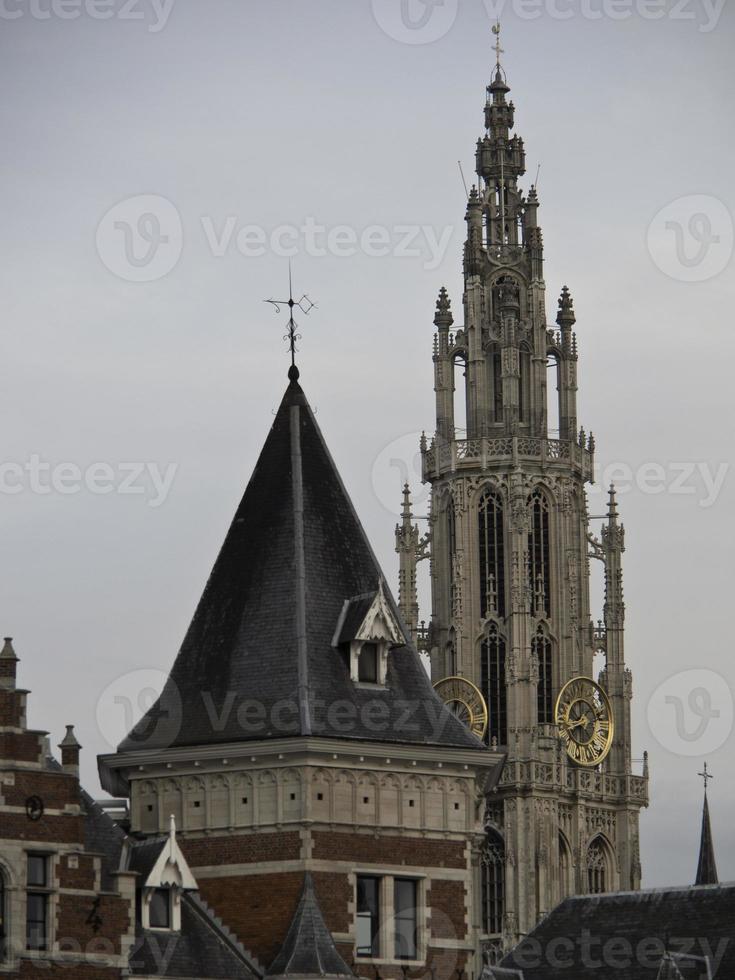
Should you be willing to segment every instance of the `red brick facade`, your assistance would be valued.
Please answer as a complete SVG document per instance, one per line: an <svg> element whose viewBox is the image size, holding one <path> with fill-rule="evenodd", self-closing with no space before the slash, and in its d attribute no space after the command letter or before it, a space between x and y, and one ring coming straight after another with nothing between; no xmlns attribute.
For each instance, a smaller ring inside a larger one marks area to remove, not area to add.
<svg viewBox="0 0 735 980"><path fill-rule="evenodd" d="M62 976L71 980L112 980L119 977L128 953L122 948L130 936L135 912L132 895L101 891L101 855L87 851L77 767L50 770L44 734L24 730L26 692L15 690L15 660L10 642L6 641L0 661L0 856L0 867L4 888L4 955L0 962L2 977L43 978ZM43 854L47 860L48 910L46 926L48 949L40 953L27 950L26 938L28 854Z"/></svg>
<svg viewBox="0 0 735 980"><path fill-rule="evenodd" d="M264 965L271 964L285 937L295 911L303 883L303 872L296 871L288 873L272 873L207 879L201 876L197 879L203 898L237 936L241 943Z"/></svg>

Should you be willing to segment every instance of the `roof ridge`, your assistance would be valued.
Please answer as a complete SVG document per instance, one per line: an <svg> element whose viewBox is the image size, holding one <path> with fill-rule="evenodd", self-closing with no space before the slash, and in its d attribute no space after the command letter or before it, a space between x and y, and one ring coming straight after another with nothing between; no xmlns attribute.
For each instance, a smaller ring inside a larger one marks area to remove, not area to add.
<svg viewBox="0 0 735 980"><path fill-rule="evenodd" d="M257 958L244 947L238 938L203 899L199 893L185 892L183 898L192 905L196 913L218 932L227 945L259 976L263 977L265 970Z"/></svg>
<svg viewBox="0 0 735 980"><path fill-rule="evenodd" d="M684 885L662 886L645 889L619 891L596 894L578 894L567 896L563 902L576 902L583 901L588 903L592 900L597 901L609 901L623 897L634 897L639 898L661 894L691 892L698 892L705 888L718 889L735 888L735 880L708 885L699 886L692 884Z"/></svg>
<svg viewBox="0 0 735 980"><path fill-rule="evenodd" d="M294 523L294 552L296 585L295 598L298 693L298 705L301 733L309 736L312 730L310 713L309 698L308 646L306 616L306 570L304 528L304 502L301 439L301 405L297 402L290 405L289 411L291 468L292 476L292 500ZM293 382L291 383L301 391L300 387Z"/></svg>

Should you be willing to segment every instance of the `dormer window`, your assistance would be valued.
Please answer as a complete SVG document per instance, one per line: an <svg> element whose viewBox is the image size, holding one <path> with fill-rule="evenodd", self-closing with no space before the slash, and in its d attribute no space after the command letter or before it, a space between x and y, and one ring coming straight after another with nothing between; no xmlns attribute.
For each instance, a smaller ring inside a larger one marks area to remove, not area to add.
<svg viewBox="0 0 735 980"><path fill-rule="evenodd" d="M357 684L386 686L388 670L388 659L390 650L405 645L407 641L391 602L388 598L381 582L377 591L345 600L333 639L333 646L342 653L346 660L352 681Z"/></svg>
<svg viewBox="0 0 735 980"><path fill-rule="evenodd" d="M141 874L142 878L139 884L141 901L140 909L141 925L144 930L157 930L177 932L181 930L181 907L183 894L187 891L196 891L198 887L176 839L175 821L172 815L169 836L156 841L133 845L128 854L126 869ZM150 847L157 845L160 849L151 866Z"/></svg>
<svg viewBox="0 0 735 980"><path fill-rule="evenodd" d="M150 896L149 909L149 925L151 929L157 929L170 930L172 921L172 894L170 888L158 888L153 890Z"/></svg>
<svg viewBox="0 0 735 980"><path fill-rule="evenodd" d="M378 644L374 642L366 642L362 644L358 654L358 681L365 683L378 683L378 661L379 655Z"/></svg>

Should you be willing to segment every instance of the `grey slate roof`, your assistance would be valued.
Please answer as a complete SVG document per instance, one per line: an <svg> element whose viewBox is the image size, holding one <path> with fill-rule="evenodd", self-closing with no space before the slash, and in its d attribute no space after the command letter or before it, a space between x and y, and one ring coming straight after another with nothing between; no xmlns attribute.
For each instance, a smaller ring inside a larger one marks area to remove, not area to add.
<svg viewBox="0 0 735 980"><path fill-rule="evenodd" d="M138 929L129 962L132 975L156 977L185 978L213 980L257 980L262 976L262 972L237 941L214 917L206 905L193 895L184 892L181 907L181 933L173 933Z"/></svg>
<svg viewBox="0 0 735 980"><path fill-rule="evenodd" d="M713 980L731 980L735 975L735 884L681 888L673 888L568 898L546 917L501 963L503 968L519 970L525 980L657 980L671 976L686 980L708 976L701 957L710 956ZM699 960L682 958L682 952L700 956ZM673 962L665 962L666 952L674 956Z"/></svg>
<svg viewBox="0 0 735 980"><path fill-rule="evenodd" d="M301 896L287 935L278 955L266 972L266 978L311 977L354 977L353 971L349 968L337 951L331 934L327 928L315 893L312 875L307 871Z"/></svg>
<svg viewBox="0 0 735 980"><path fill-rule="evenodd" d="M103 890L112 890L113 886L112 875L119 870L125 833L82 788L81 798L84 814L85 842L86 850L101 855L101 886Z"/></svg>
<svg viewBox="0 0 735 980"><path fill-rule="evenodd" d="M377 595L377 590L365 595L346 600L340 615L339 632L337 636L338 644L349 642L353 640L368 614Z"/></svg>
<svg viewBox="0 0 735 980"><path fill-rule="evenodd" d="M101 887L103 891L110 891L113 887L112 875L119 870L122 850L126 836L124 832L81 786L80 789L80 802L84 819L84 845L87 852L101 857ZM63 772L62 766L53 755L47 754L45 758L45 766L48 770L59 773Z"/></svg>
<svg viewBox="0 0 735 980"><path fill-rule="evenodd" d="M406 646L390 651L387 690L365 690L351 684L346 656L331 645L345 601L376 593L382 574L300 385L290 382L259 459L217 559L161 698L118 748L120 752L301 735L479 748L482 744L438 701L416 651ZM237 709L247 701L259 705L243 724ZM328 709L338 701L342 710L337 713ZM400 622L394 600L388 599Z"/></svg>
<svg viewBox="0 0 735 980"><path fill-rule="evenodd" d="M129 850L126 870L138 873L139 877L138 882L139 886L143 885L150 875L160 855L163 848L169 839L168 836L159 836L142 840L128 840Z"/></svg>

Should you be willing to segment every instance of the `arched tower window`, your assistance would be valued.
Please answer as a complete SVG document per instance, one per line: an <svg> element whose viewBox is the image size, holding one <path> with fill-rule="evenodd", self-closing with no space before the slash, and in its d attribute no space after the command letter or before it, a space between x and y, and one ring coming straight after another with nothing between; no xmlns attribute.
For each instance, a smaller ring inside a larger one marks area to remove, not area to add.
<svg viewBox="0 0 735 980"><path fill-rule="evenodd" d="M458 667L457 661L456 634L454 628L450 629L446 649L446 653L445 676L456 676Z"/></svg>
<svg viewBox="0 0 735 980"><path fill-rule="evenodd" d="M481 614L484 619L494 614L502 619L505 615L505 572L503 503L501 498L494 490L486 489L481 496L479 506L479 560L480 564Z"/></svg>
<svg viewBox="0 0 735 980"><path fill-rule="evenodd" d="M524 346L520 348L519 357L519 368L520 372L519 385L519 421L523 423L528 423L531 419L531 355L530 350Z"/></svg>
<svg viewBox="0 0 735 980"><path fill-rule="evenodd" d="M569 895L573 893L574 889L573 885L571 852L564 835L560 832L558 836L558 857L559 879L559 899L562 900Z"/></svg>
<svg viewBox="0 0 735 980"><path fill-rule="evenodd" d="M528 545L530 580L532 599L532 613L537 616L546 616L550 614L550 554L549 509L548 501L542 490L536 489L529 499L530 517L530 527Z"/></svg>
<svg viewBox="0 0 735 980"><path fill-rule="evenodd" d="M537 709L537 719L539 724L549 724L553 722L553 687L552 644L550 638L540 626L532 641L532 651L536 658L538 666Z"/></svg>
<svg viewBox="0 0 735 980"><path fill-rule="evenodd" d="M608 891L609 883L609 867L607 853L605 845L601 838L597 837L591 843L588 849L587 857L588 890L589 894L601 894Z"/></svg>
<svg viewBox="0 0 735 980"><path fill-rule="evenodd" d="M503 925L505 890L505 851L503 839L495 831L489 831L482 853L481 866L482 886L483 927L486 934L490 936L501 936L503 929Z"/></svg>
<svg viewBox="0 0 735 980"><path fill-rule="evenodd" d="M554 351L550 351L547 356L547 433L550 438L560 438L561 394L561 369L559 357Z"/></svg>
<svg viewBox="0 0 735 980"><path fill-rule="evenodd" d="M456 592L455 571L457 545L456 526L456 517L453 497L450 495L447 500L446 509L446 527L447 561L448 603L449 601L448 618L453 617Z"/></svg>
<svg viewBox="0 0 735 980"><path fill-rule="evenodd" d="M461 352L454 356L452 363L453 369L454 403L453 409L454 423L454 439L463 439L467 437L467 396L465 380L466 376L466 355Z"/></svg>
<svg viewBox="0 0 735 980"><path fill-rule="evenodd" d="M496 625L492 624L482 645L481 684L488 705L489 719L487 736L491 745L494 739L498 745L507 745L507 702L506 679L506 643L504 637L500 634Z"/></svg>

